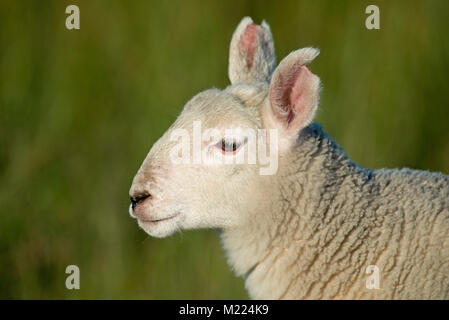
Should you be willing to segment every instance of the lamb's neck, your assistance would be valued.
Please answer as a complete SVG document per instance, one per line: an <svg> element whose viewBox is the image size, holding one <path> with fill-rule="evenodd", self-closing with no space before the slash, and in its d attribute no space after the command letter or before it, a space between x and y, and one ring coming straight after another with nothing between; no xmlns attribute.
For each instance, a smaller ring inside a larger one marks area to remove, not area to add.
<svg viewBox="0 0 449 320"><path fill-rule="evenodd" d="M341 221L334 218L338 213L333 202L345 180L357 179L361 181L370 179L370 170L363 169L348 159L340 147L315 123L304 129L298 139L296 150L289 157L280 160L280 167L283 171L278 172L277 182L274 186L272 203L262 212L258 212L249 224L222 232L221 238L230 263L238 275L249 275L253 278L266 276L277 269L273 264L297 264L300 257L303 270L307 270L313 262L320 249L319 245L325 246L329 235L319 234L325 226L332 224L336 229ZM255 289L248 288L256 297L260 297ZM280 292L276 295L279 297L284 293ZM272 292L274 299L277 292ZM309 247L310 243L314 244L313 248ZM281 263L281 258L286 260Z"/></svg>

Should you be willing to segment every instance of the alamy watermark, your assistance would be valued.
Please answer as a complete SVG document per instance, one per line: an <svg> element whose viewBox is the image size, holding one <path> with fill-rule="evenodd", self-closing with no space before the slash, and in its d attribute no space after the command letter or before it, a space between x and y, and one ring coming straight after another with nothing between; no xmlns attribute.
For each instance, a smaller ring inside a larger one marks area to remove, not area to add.
<svg viewBox="0 0 449 320"><path fill-rule="evenodd" d="M376 29L380 29L380 11L378 6L374 5L370 5L366 7L365 12L365 13L370 15L365 19L365 25L368 30Z"/></svg>
<svg viewBox="0 0 449 320"><path fill-rule="evenodd" d="M380 289L380 276L379 267L375 265L370 265L366 267L365 273L369 275L366 280L365 284L367 289Z"/></svg>
<svg viewBox="0 0 449 320"><path fill-rule="evenodd" d="M70 30L76 29L76 30L80 29L80 11L78 6L76 5L68 5L65 10L66 14L70 14L66 19L65 24L67 29Z"/></svg>
<svg viewBox="0 0 449 320"><path fill-rule="evenodd" d="M76 265L70 265L66 267L65 273L70 275L66 278L65 284L66 288L70 290L74 290L72 289L79 290L80 288L80 270L78 266Z"/></svg>
<svg viewBox="0 0 449 320"><path fill-rule="evenodd" d="M272 175L276 173L278 168L278 134L277 129L229 128L223 131L216 128L208 128L203 131L201 125L201 121L194 121L191 135L187 129L180 128L176 129L171 132L170 141L176 141L176 145L170 150L170 159L173 164L202 164L211 166L216 165L241 164L259 165L259 175Z"/></svg>

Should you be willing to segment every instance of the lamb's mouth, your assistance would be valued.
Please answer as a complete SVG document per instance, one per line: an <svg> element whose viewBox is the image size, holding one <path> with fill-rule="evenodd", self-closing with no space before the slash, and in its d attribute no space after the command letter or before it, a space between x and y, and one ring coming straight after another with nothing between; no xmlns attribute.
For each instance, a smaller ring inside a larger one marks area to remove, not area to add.
<svg viewBox="0 0 449 320"><path fill-rule="evenodd" d="M165 221L171 220L175 218L179 215L179 212L175 214L167 217L156 219L148 220L150 219L144 219L138 218L138 221L141 223L150 225L154 225L159 223Z"/></svg>

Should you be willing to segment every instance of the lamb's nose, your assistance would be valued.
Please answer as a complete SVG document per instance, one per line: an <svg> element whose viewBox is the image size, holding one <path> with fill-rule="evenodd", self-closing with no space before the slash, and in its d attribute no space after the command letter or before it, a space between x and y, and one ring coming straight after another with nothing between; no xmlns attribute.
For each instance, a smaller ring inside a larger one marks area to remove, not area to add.
<svg viewBox="0 0 449 320"><path fill-rule="evenodd" d="M133 197L130 197L131 202L132 206L133 211L134 210L136 206L147 198L151 197L151 194L147 193L143 193L145 194L139 194Z"/></svg>

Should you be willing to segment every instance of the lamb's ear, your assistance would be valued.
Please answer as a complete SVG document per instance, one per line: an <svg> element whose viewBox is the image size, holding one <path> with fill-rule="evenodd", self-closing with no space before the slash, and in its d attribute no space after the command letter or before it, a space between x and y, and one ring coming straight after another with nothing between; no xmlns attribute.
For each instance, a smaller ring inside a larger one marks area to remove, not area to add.
<svg viewBox="0 0 449 320"><path fill-rule="evenodd" d="M318 77L310 72L310 71L305 65L313 60L319 54L319 50L314 48L304 48L293 52L283 59L275 71L270 82L269 95L269 117L274 126L281 129L281 134L285 137L296 138L297 133L311 122L318 107L319 97L320 81Z"/></svg>
<svg viewBox="0 0 449 320"><path fill-rule="evenodd" d="M229 77L232 84L239 83L251 83L264 81L268 82L273 71L276 65L276 59L274 49L274 44L273 39L269 25L264 20L261 25L254 24L250 17L244 17L234 32L230 45L229 62Z"/></svg>

